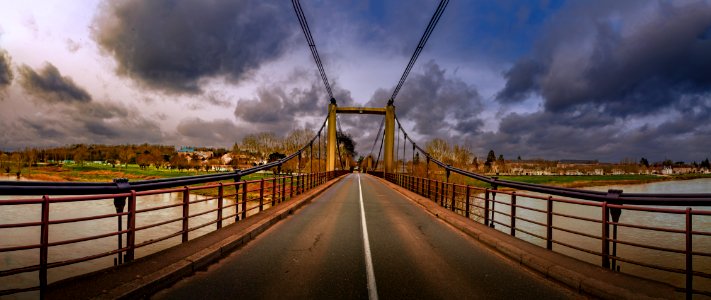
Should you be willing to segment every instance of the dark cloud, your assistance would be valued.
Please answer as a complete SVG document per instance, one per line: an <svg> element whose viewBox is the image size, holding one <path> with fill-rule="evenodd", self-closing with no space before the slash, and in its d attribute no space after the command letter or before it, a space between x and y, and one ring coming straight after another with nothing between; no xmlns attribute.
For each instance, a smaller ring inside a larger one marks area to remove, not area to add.
<svg viewBox="0 0 711 300"><path fill-rule="evenodd" d="M573 158L609 161L645 156L651 160L699 160L711 155L709 151L711 126L708 122L711 110L711 41L703 38L711 26L711 2L596 1L569 3L550 19L534 50L503 74L507 84L495 97L504 108L539 95L543 101L541 110L531 113L511 113L502 117L498 132L487 132L480 135L477 143L480 154L492 148L510 156L537 157L550 159Z"/></svg>
<svg viewBox="0 0 711 300"><path fill-rule="evenodd" d="M246 134L243 129L237 127L235 123L229 120L221 119L210 121L206 121L199 118L182 120L177 128L178 134L182 136L182 140L192 145L211 146L221 146L230 145L241 140L242 137Z"/></svg>
<svg viewBox="0 0 711 300"><path fill-rule="evenodd" d="M0 120L0 126L8 129L0 135L0 143L5 147L17 149L28 146L40 147L83 143L88 144L123 144L158 143L167 140L156 122L140 116L123 106L108 103L90 102L85 104L61 103L50 106L35 106L32 113L16 112L21 115L15 120Z"/></svg>
<svg viewBox="0 0 711 300"><path fill-rule="evenodd" d="M454 136L469 136L478 132L482 123L479 118L479 114L483 108L480 95L475 87L456 77L446 75L446 71L433 61L428 61L422 67L422 72L412 73L405 83L395 102L396 114L401 121L414 121L412 132L420 135L427 139L436 137L447 138ZM369 106L384 107L390 95L389 91L381 89L377 91L368 103Z"/></svg>
<svg viewBox="0 0 711 300"><path fill-rule="evenodd" d="M11 58L8 53L4 50L0 48L0 90L1 90L10 85L12 81L14 76L12 71L12 67Z"/></svg>
<svg viewBox="0 0 711 300"><path fill-rule="evenodd" d="M118 64L118 73L128 76L152 88L178 93L200 93L199 80L209 77L224 76L234 80L240 79L263 64L280 56L284 50L288 40L295 32L295 19L289 4L282 1L179 1L165 0L151 1L128 0L124 1L108 1L103 5L94 25L94 38L104 51L114 57Z"/></svg>
<svg viewBox="0 0 711 300"><path fill-rule="evenodd" d="M87 103L92 100L91 95L84 89L75 84L73 80L67 76L63 76L54 65L47 63L38 73L28 66L24 65L18 68L20 78L20 82L24 89L30 94L35 96L44 101L52 103L65 103L74 102Z"/></svg>
<svg viewBox="0 0 711 300"><path fill-rule="evenodd" d="M662 121L651 123L635 119L622 119L594 109L564 113L544 111L527 114L509 114L501 120L499 131L481 134L476 142L478 147L477 151L481 156L490 148L511 157L521 156L525 158L572 159L598 159L604 161L616 162L623 158L632 158L637 160L642 156L654 161L660 161L667 158L675 160L698 161L710 156L711 142L711 126L708 122L708 118L711 114L711 100L707 94L705 99L687 99L674 106L681 113L654 116L653 119Z"/></svg>
<svg viewBox="0 0 711 300"><path fill-rule="evenodd" d="M302 71L296 71L297 77L307 76L314 79L303 88L299 86L292 88L285 87L287 82L272 82L261 86L257 89L255 98L247 99L240 99L235 109L234 114L237 118L254 125L262 131L270 131L280 134L288 132L297 127L306 118L325 118L329 101L324 87L316 73L310 73ZM335 80L332 84L334 96L339 106L352 106L354 102L349 92L340 88Z"/></svg>
<svg viewBox="0 0 711 300"><path fill-rule="evenodd" d="M544 97L545 110L559 112L590 104L601 107L606 113L619 116L651 114L668 107L686 95L703 94L711 90L711 41L698 38L711 27L711 3L701 2L683 5L652 2L628 2L621 4L614 2L576 3L557 18L553 18L536 51L532 56L521 60L505 73L506 85L496 96L501 103L521 101L529 94L536 93Z"/></svg>

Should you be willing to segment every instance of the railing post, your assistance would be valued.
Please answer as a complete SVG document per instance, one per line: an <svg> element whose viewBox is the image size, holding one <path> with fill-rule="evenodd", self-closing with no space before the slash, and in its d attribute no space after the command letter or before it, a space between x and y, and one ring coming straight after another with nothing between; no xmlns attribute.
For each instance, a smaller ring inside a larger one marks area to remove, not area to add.
<svg viewBox="0 0 711 300"><path fill-rule="evenodd" d="M495 182L493 185L492 183L491 202L491 216L490 220L489 225L491 228L495 228L495 213L496 213L495 209L496 203L496 191L498 187L498 186ZM494 176L495 177L492 177L494 181L498 180L498 177Z"/></svg>
<svg viewBox="0 0 711 300"><path fill-rule="evenodd" d="M223 202L224 188L223 183L220 182L218 186L218 198L217 223L217 229L221 229L222 228Z"/></svg>
<svg viewBox="0 0 711 300"><path fill-rule="evenodd" d="M298 195L300 194L301 186L301 174L299 173L297 173L296 178L296 195Z"/></svg>
<svg viewBox="0 0 711 300"><path fill-rule="evenodd" d="M259 199L259 210L260 212L263 211L263 207L264 189L264 178L262 178L260 182Z"/></svg>
<svg viewBox="0 0 711 300"><path fill-rule="evenodd" d="M446 194L446 186L444 181L441 181L440 194L440 205L444 207L445 205L444 201Z"/></svg>
<svg viewBox="0 0 711 300"><path fill-rule="evenodd" d="M246 219L247 215L247 199L248 185L247 181L244 181L243 183L242 198L243 200L241 204L242 208L241 214L242 216L241 217L243 220Z"/></svg>
<svg viewBox="0 0 711 300"><path fill-rule="evenodd" d="M47 276L48 254L49 219L50 199L48 195L44 195L42 199L43 200L41 210L41 222L40 247L39 277L40 289L40 298L44 298L44 294L46 290L47 284Z"/></svg>
<svg viewBox="0 0 711 300"><path fill-rule="evenodd" d="M281 179L282 182L281 187L281 196L280 203L285 201L286 189L285 191L286 185L286 176L283 176Z"/></svg>
<svg viewBox="0 0 711 300"><path fill-rule="evenodd" d="M239 222L239 210L240 192L240 183L238 182L236 182L235 187L235 202L236 200L235 207L235 224L238 220Z"/></svg>
<svg viewBox="0 0 711 300"><path fill-rule="evenodd" d="M468 185L464 186L466 187L465 198L466 196L465 203L465 214L466 218L469 218L470 216L470 186Z"/></svg>
<svg viewBox="0 0 711 300"><path fill-rule="evenodd" d="M456 187L454 183L450 183L451 187L451 191L452 195L451 200L451 209L454 213L455 212L456 202Z"/></svg>
<svg viewBox="0 0 711 300"><path fill-rule="evenodd" d="M185 185L183 192L183 203L182 207L183 211L182 222L182 242L184 243L188 241L189 213L189 188Z"/></svg>
<svg viewBox="0 0 711 300"><path fill-rule="evenodd" d="M290 180L289 198L293 198L294 194L294 175L291 175Z"/></svg>
<svg viewBox="0 0 711 300"><path fill-rule="evenodd" d="M117 220L118 224L118 230L119 234L117 236L117 249L123 249L123 234L119 233L123 231L123 216L118 216ZM117 214L123 213L126 205L126 197L114 197L114 203L115 209ZM130 186L127 178L116 178L112 180L116 185L119 191L127 190ZM117 257L114 261L114 265L119 265L123 263L123 252L117 253Z"/></svg>
<svg viewBox="0 0 711 300"><path fill-rule="evenodd" d="M693 243L692 245L693 238L692 229L693 231L692 220L692 208L688 207L686 210L686 224L685 233L686 245L685 249L686 269L685 279L686 295L686 299L692 299L693 293Z"/></svg>
<svg viewBox="0 0 711 300"><path fill-rule="evenodd" d="M608 216L608 212L607 201L602 202L602 219L601 217L602 231L601 237L602 245L602 267L608 269L610 268L609 253L609 240L608 242L609 237Z"/></svg>
<svg viewBox="0 0 711 300"><path fill-rule="evenodd" d="M271 199L271 207L274 207L276 202L276 198L278 197L278 193L277 181L276 177L274 177L272 178Z"/></svg>
<svg viewBox="0 0 711 300"><path fill-rule="evenodd" d="M129 199L128 209L127 224L128 233L127 234L127 250L125 260L126 262L130 262L134 260L135 256L135 252L136 218L136 206L137 198L135 190L131 190L131 195Z"/></svg>
<svg viewBox="0 0 711 300"><path fill-rule="evenodd" d="M612 248L611 269L616 272L618 268L617 266L617 262L615 258L613 258L617 256L617 234L618 228L617 224L620 218L622 210L618 208L609 207L609 216L612 220L613 224L612 225ZM617 198L622 194L623 190L619 190L609 189L608 192L607 197L612 199ZM614 204L616 202L611 202ZM609 231L609 224L608 229Z"/></svg>
<svg viewBox="0 0 711 300"><path fill-rule="evenodd" d="M552 246L553 242L552 238L553 224L553 205L552 196L548 196L547 207L547 217L546 230L547 228L546 237L546 246L548 250L552 250Z"/></svg>
<svg viewBox="0 0 711 300"><path fill-rule="evenodd" d="M516 193L514 190L511 195L511 210L510 217L511 215L510 226L510 234L511 236L515 236L516 230L515 231L516 225Z"/></svg>
<svg viewBox="0 0 711 300"><path fill-rule="evenodd" d="M489 205L490 191L487 187L487 189L485 189L484 210L484 225L487 226L489 225Z"/></svg>

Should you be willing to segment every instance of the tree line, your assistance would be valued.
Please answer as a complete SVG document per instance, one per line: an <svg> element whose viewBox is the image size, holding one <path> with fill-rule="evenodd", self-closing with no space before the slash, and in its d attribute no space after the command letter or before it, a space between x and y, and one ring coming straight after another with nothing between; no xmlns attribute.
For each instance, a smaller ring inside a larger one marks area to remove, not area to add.
<svg viewBox="0 0 711 300"><path fill-rule="evenodd" d="M231 149L215 147L190 147L189 151L180 150L171 145L155 145L151 144L129 145L79 144L47 148L34 148L28 147L21 150L6 152L0 151L0 171L7 173L15 172L19 173L23 168L41 165L55 166L70 162L80 165L90 162L100 162L120 168L134 163L142 168L153 167L157 169L165 168L182 170L187 169L206 170L214 166L225 166L225 161L221 159L225 154L229 154L229 161L227 165L233 168L243 168L277 160L297 151L311 140L315 134L311 129L296 129L281 137L271 132L265 132L250 134L244 137L241 142L235 142ZM339 149L343 156L351 159L355 154L355 144L350 135L339 133L338 137ZM315 157L320 158L325 157L325 138L322 145L321 154L314 153ZM311 156L310 147L301 155L307 158ZM297 168L290 163L287 167L293 170ZM314 145L314 152L318 151L317 145Z"/></svg>

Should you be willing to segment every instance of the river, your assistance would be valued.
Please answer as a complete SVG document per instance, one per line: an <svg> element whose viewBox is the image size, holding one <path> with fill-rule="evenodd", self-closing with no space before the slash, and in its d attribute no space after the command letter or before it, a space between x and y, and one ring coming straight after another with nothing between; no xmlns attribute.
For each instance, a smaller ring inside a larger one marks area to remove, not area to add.
<svg viewBox="0 0 711 300"><path fill-rule="evenodd" d="M589 187L584 189L599 191L607 191L611 189L619 189L629 193L711 193L711 178L677 181L667 181L630 185L616 185ZM685 234L679 233L661 232L618 226L618 240L642 244L681 250L685 248ZM680 269L685 269L685 254L665 252L618 244L617 249L618 256L645 263ZM681 214L656 213L628 210L623 210L620 219L620 223L685 230L685 216ZM624 262L616 262L622 272L646 278L667 282L679 287L684 287L684 275L661 271ZM553 224L558 227L586 233L597 237L601 235L601 224L558 216L553 216ZM553 239L592 251L601 252L601 244L600 240L573 234L555 229L553 233ZM555 202L553 212L599 220L603 217L601 207L584 206ZM553 250L597 265L602 264L599 256L554 243ZM711 236L694 235L693 246L694 251L711 253ZM693 230L711 233L711 216L697 216L692 217ZM518 208L517 216L546 224L546 214ZM545 201L518 196L516 204L543 210L547 209ZM695 271L711 272L711 257L694 256L693 262ZM517 227L541 236L546 236L545 227L519 220L517 220ZM694 277L694 288L711 291L711 280L699 277ZM527 233L517 232L517 237L543 247L547 246L544 241ZM494 217L504 224L510 224L510 217L498 214ZM508 206L498 204L496 210L507 214L511 211ZM511 198L507 195L497 194L497 200L509 203ZM509 229L499 224L496 229L509 234ZM693 210L711 211L711 207L692 207ZM685 209L686 207L665 207Z"/></svg>
<svg viewBox="0 0 711 300"><path fill-rule="evenodd" d="M711 193L711 178L681 181L670 181L633 185L591 187L586 189L604 191L611 189L621 189L626 192L645 193ZM116 217L93 221L54 225L50 226L50 242L71 239L115 231L117 226ZM50 220L115 213L113 201L109 200L51 204ZM116 236L88 242L52 247L49 252L49 263L117 249ZM618 239L678 249L684 249L684 234L667 233L620 227ZM684 265L684 255L642 249L625 245L618 245L618 256L683 269ZM684 216L624 210L619 222L684 229ZM50 282L112 266L114 255L86 262L52 269L47 273ZM0 206L0 224L34 222L40 220L40 206L36 205ZM0 229L0 248L39 243L39 227L26 227L13 229ZM39 249L0 253L0 270L38 264ZM658 271L626 263L618 263L623 272L672 283L677 286L684 286L684 275ZM137 204L138 209L182 203L181 193L172 193L138 197ZM183 216L181 207L143 213L137 216L137 227ZM554 239L595 251L600 251L600 240L573 235L559 230L553 230ZM0 290L38 285L37 272L30 272L0 279ZM556 203L553 211L600 220L601 208ZM600 236L600 225L556 216L553 223L561 227ZM136 238L138 243L176 232L181 229L181 222L175 222L161 227L138 232ZM173 238L135 250L137 258L180 244L180 235ZM553 250L598 265L600 257L555 244ZM695 251L711 252L711 236L696 236L693 241ZM711 217L694 216L694 230L711 232ZM711 274L711 257L694 257L694 268ZM545 202L518 196L517 204L545 210ZM517 216L545 223L545 214L518 209ZM217 199L191 205L191 214L215 208ZM545 228L519 220L516 226L528 231L545 236ZM210 213L191 220L190 227L216 219L216 213ZM711 281L697 277L694 284L697 289L711 290ZM538 245L545 247L545 242L535 237L518 232L518 237ZM214 230L216 226L212 225L190 233L191 240ZM36 293L26 293L12 296L18 298L36 298ZM511 212L506 205L498 205L496 210L506 213ZM509 224L509 218L498 214L496 220ZM500 193L496 199L507 203L510 198ZM15 196L0 196L0 200L23 198ZM14 177L0 176L0 180L18 180ZM224 215L234 214L234 209L224 211ZM205 199L198 195L191 195L191 199ZM223 205L229 205L235 201L226 199ZM698 207L694 210L711 210L709 207ZM508 233L508 229L502 226L496 228ZM257 206L257 202L249 202L248 207ZM227 220L224 224L231 224L234 220Z"/></svg>

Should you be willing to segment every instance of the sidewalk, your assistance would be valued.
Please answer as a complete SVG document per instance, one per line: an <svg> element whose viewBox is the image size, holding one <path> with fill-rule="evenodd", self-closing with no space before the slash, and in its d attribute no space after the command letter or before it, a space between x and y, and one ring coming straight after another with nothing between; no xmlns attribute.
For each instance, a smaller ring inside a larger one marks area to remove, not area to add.
<svg viewBox="0 0 711 300"><path fill-rule="evenodd" d="M194 239L180 245L137 259L132 263L87 274L50 284L46 295L46 299L128 299L143 298L171 285L183 278L218 261L254 238L276 223L290 215L347 175L343 175L303 194L295 197L279 205L252 216L242 221L226 226L219 230Z"/></svg>
<svg viewBox="0 0 711 300"><path fill-rule="evenodd" d="M516 238L499 231L476 222L440 206L435 202L381 178L377 178L388 186L420 205L430 213L459 230L472 237L491 249L498 252L517 263L546 277L567 286L582 295L605 299L685 299L684 293L678 292L670 285L637 277L622 273L616 272L551 251Z"/></svg>

